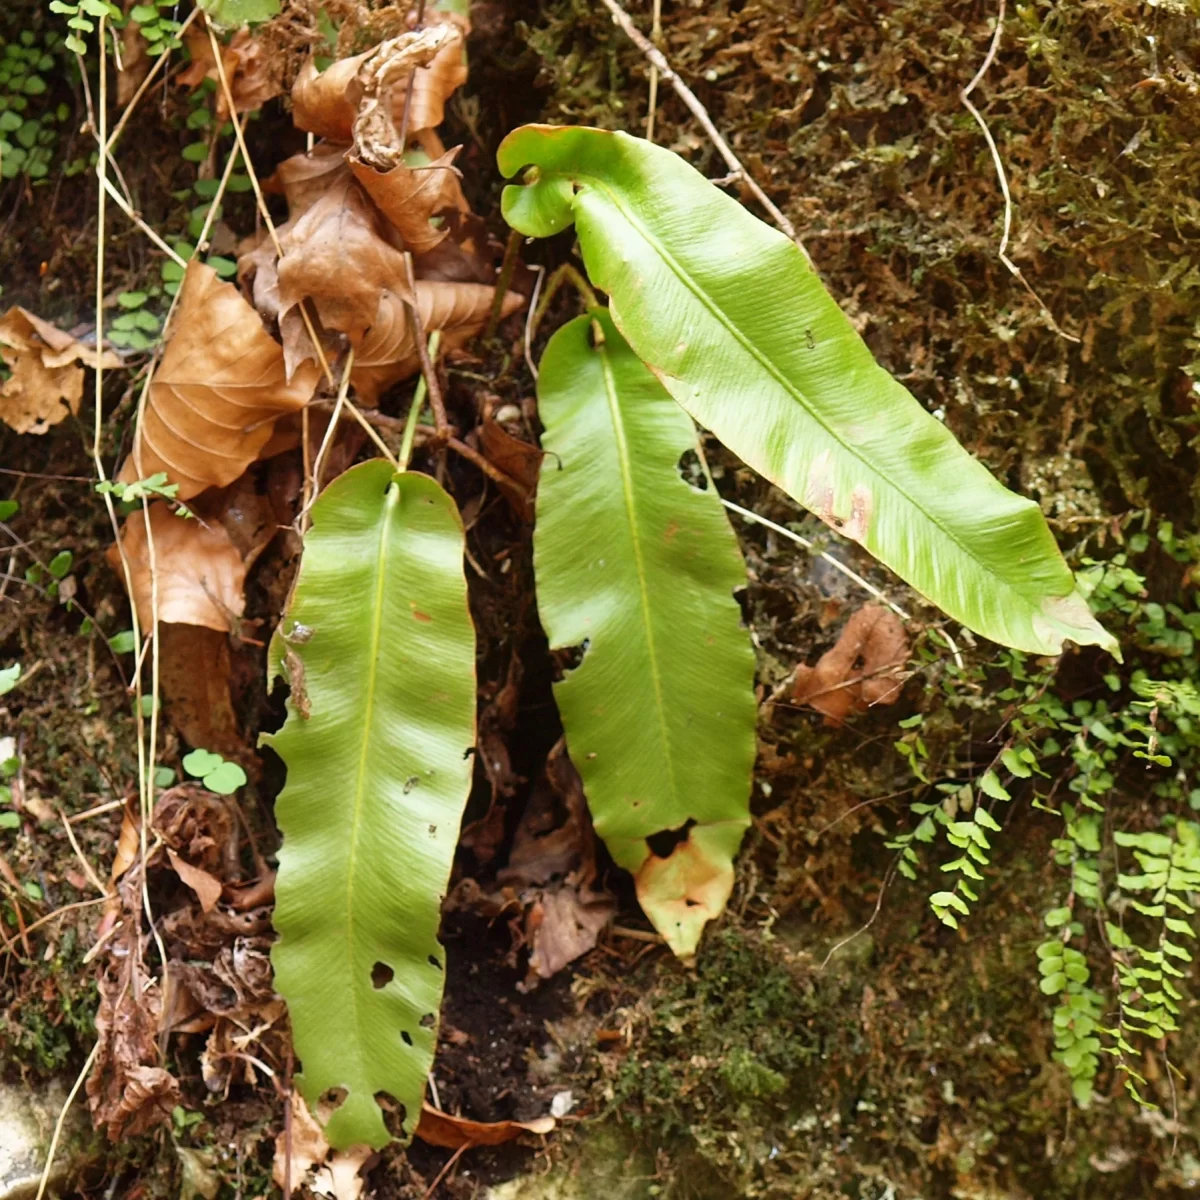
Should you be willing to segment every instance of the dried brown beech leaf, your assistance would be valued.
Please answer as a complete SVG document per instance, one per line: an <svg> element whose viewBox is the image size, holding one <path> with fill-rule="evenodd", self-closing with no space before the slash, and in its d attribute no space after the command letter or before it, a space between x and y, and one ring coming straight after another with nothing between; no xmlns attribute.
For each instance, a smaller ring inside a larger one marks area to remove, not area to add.
<svg viewBox="0 0 1200 1200"><path fill-rule="evenodd" d="M182 882L188 886L197 895L203 912L210 912L215 906L220 897L222 889L222 882L205 870L195 866L178 856L174 850L168 848L167 853L171 866Z"/></svg>
<svg viewBox="0 0 1200 1200"><path fill-rule="evenodd" d="M284 310L311 297L324 327L342 332L356 341L375 321L383 290L407 291L404 255L384 238L377 211L359 185L350 177L338 180L296 220L281 241L284 253L277 266L279 302Z"/></svg>
<svg viewBox="0 0 1200 1200"><path fill-rule="evenodd" d="M84 378L80 362L95 368L96 350L81 344L74 338L19 306L13 306L0 319L0 358L12 373L0 386L0 418L17 432L41 434L79 409ZM107 369L121 366L120 358L105 350L103 362Z"/></svg>
<svg viewBox="0 0 1200 1200"><path fill-rule="evenodd" d="M289 217L295 219L301 215L332 186L348 173L345 145L323 141L315 146L312 151L291 156L278 165L273 175L263 182L263 191L285 195L288 205Z"/></svg>
<svg viewBox="0 0 1200 1200"><path fill-rule="evenodd" d="M173 727L189 745L203 747L235 761L245 749L245 740L238 726L230 684L232 666L228 638L223 632L195 625L160 624L160 686L165 712Z"/></svg>
<svg viewBox="0 0 1200 1200"><path fill-rule="evenodd" d="M204 626L213 630L230 631L233 619L243 611L246 565L226 530L220 525L203 525L197 520L176 516L165 501L156 501L148 507L157 578L157 610L160 623ZM126 518L122 532L122 546L129 563L139 622L143 631L150 628L153 616L151 565L144 513L137 509ZM115 546L108 551L109 561L120 574L122 565Z"/></svg>
<svg viewBox="0 0 1200 1200"><path fill-rule="evenodd" d="M222 62L236 109L240 114L257 109L283 91L276 57L262 40L243 28L234 35L228 46L222 47ZM184 34L191 61L188 66L176 76L176 81L195 89L207 79L220 81L208 33L199 23ZM217 117L222 122L228 119L229 114L223 89L218 87L216 95Z"/></svg>
<svg viewBox="0 0 1200 1200"><path fill-rule="evenodd" d="M406 248L416 253L427 253L447 236L448 228L444 225L440 228L431 225L431 218L448 209L467 212L467 205L459 183L459 175L452 163L462 147L457 147L426 166L410 167L401 163L382 173L367 162L352 158L348 161L350 169L371 198L400 234Z"/></svg>
<svg viewBox="0 0 1200 1200"><path fill-rule="evenodd" d="M409 118L410 135L442 123L445 101L467 77L464 55L465 36L463 27L446 14L429 13L430 25L418 33L407 33L384 42L367 53L336 61L320 74L311 58L302 68L292 90L293 118L296 127L334 141L350 143L363 101L374 106L375 95L384 104L390 92L390 121L393 127L401 121L411 64L418 63ZM374 96L367 96L367 87L374 85Z"/></svg>
<svg viewBox="0 0 1200 1200"><path fill-rule="evenodd" d="M517 515L527 520L533 520L533 501L543 453L539 448L512 435L497 421L488 418L479 427L480 446L486 458L502 471L511 482L497 484Z"/></svg>
<svg viewBox="0 0 1200 1200"><path fill-rule="evenodd" d="M419 368L415 337L402 296L389 289L382 294L375 320L357 348L351 380L356 392L366 404L375 404L382 392L392 385L415 374ZM418 280L416 284L416 302L426 331L442 330L442 350L461 347L480 331L488 319L495 290L487 285ZM505 295L502 311L507 316L524 302L518 293L510 292Z"/></svg>
<svg viewBox="0 0 1200 1200"><path fill-rule="evenodd" d="M161 364L150 385L149 399L132 451L119 476L126 482L162 471L179 487L179 499L188 499L210 486L225 486L240 476L270 438L275 417L303 408L315 390L319 373L314 364L302 364L288 383L282 348L266 331L258 315L233 284L222 282L212 268L192 259L184 277L178 311L171 328Z"/></svg>
<svg viewBox="0 0 1200 1200"><path fill-rule="evenodd" d="M556 1124L554 1117L548 1116L528 1122L511 1121L479 1122L441 1112L427 1103L423 1107L415 1135L427 1144L448 1149L458 1149L465 1146L495 1146L509 1142L526 1133L544 1136L552 1132Z"/></svg>
<svg viewBox="0 0 1200 1200"><path fill-rule="evenodd" d="M903 624L895 613L880 605L865 605L851 616L834 647L825 653L814 668L803 665L797 668L793 697L798 704L806 704L825 715L827 724L840 725L850 716L864 712L871 706L895 703L905 679L903 669L908 659L909 647Z"/></svg>

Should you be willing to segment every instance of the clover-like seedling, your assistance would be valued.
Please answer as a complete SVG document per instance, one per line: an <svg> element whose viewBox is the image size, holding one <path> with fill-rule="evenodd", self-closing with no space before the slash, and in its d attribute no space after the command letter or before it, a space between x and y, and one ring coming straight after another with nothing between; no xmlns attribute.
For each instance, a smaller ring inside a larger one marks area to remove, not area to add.
<svg viewBox="0 0 1200 1200"><path fill-rule="evenodd" d="M185 756L182 761L183 768L190 775L200 780L205 788L215 793L226 795L233 793L246 784L247 777L243 769L237 764L226 760L219 754L203 749L195 749Z"/></svg>

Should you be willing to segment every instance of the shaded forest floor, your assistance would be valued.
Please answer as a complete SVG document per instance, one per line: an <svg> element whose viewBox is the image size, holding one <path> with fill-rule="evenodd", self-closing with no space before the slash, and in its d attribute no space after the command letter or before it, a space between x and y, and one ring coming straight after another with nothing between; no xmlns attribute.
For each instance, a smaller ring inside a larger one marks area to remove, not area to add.
<svg viewBox="0 0 1200 1200"><path fill-rule="evenodd" d="M956 0L822 3L764 0L696 5L666 2L661 45L752 174L794 223L824 279L878 357L1001 478L1040 502L1073 566L1095 572L1101 617L1127 646L1123 667L1092 651L1041 664L964 639L961 667L940 637L937 613L712 444L715 482L724 496L831 548L916 617L911 675L898 702L833 727L787 698L793 668L817 660L864 597L817 558L760 525L737 526L750 573L742 604L756 639L762 712L754 814L729 911L688 968L649 938L629 885L608 869L622 910L593 952L528 990L519 924L465 907L445 918L448 976L436 1078L441 1106L479 1120L534 1119L569 1092L569 1109L553 1136L463 1154L432 1195L464 1200L525 1172L576 1178L582 1195L708 1197L1004 1200L1181 1195L1200 1184L1195 1006L1187 978L1180 1033L1139 1047L1144 1093L1160 1107L1138 1107L1107 1060L1088 1109L1074 1105L1069 1074L1053 1059L1052 1001L1040 990L1035 948L1046 936L1044 915L1074 896L1062 810L1097 773L1079 747L1105 741L1092 719L1131 738L1106 760L1104 835L1189 818L1200 738L1163 712L1176 749L1170 771L1135 757L1136 680L1195 677L1197 367L1200 363L1200 141L1200 17L1186 5L1036 1L1013 12L978 100L999 147L1015 203L1011 251L1036 297L997 258L1004 203L985 141L959 96L987 52L993 6ZM23 663L22 681L0 701L14 825L0 827L4 880L0 1058L10 1082L75 1077L95 1039L97 905L85 862L106 877L137 775L129 667L94 631L128 627L126 594L104 558L112 533L91 481L89 401L79 415L40 437L0 431L1 494L21 506L1 527L0 664ZM476 4L469 82L450 106L443 140L462 145L463 185L498 249L504 238L494 148L508 130L530 119L644 131L647 65L597 3ZM476 503L467 545L483 570L472 581L484 708L512 681L518 698L494 729L512 768L502 833L481 853L461 848L455 877L490 889L560 733L549 687L555 671L531 601L530 529L457 460L447 478L460 504ZM121 1143L88 1142L79 1189L87 1195L176 1196L183 1168L225 1197L267 1195L285 1101L264 1072L240 1068L213 1075L203 1033L173 1035L166 1057L183 1090L172 1126ZM63 82L61 102L72 107L46 181L6 180L0 190L0 298L68 328L87 323L96 240L94 179L65 175L84 101ZM1015 733L1037 742L1042 777L1016 777L974 911L951 931L929 911L952 847L922 838L915 880L898 871L898 840L921 824L911 804L937 802L996 763ZM230 644L232 720L253 780L242 816L250 839L269 858L280 763L249 748L283 716L263 685L263 642L293 564L279 542L258 558L247 587L246 636ZM121 168L151 227L181 235L188 221L187 95L172 88L143 108L144 129L121 150ZM537 431L518 315L450 372L448 402L467 426L485 406L518 405L531 441ZM371 1195L422 1200L451 1153L417 1143L368 1167ZM660 86L656 138L715 179L727 171L671 89ZM131 292L160 277L157 251L117 213L108 249L111 287ZM250 129L260 176L303 144L276 101ZM106 397L105 458L116 461L132 434L133 375L114 371ZM152 881L154 902L175 914L195 905L167 872ZM275 1028L252 1050L286 1078L287 1038ZM229 199L223 221L240 236L254 229L252 196ZM159 762L176 769L186 745L171 707ZM523 252L549 268L571 256L568 235ZM50 19L32 11L0 14L6 41ZM269 943L268 914L249 907L242 936ZM482 771L467 821L486 814L491 793ZM1092 972L1103 987L1112 962L1095 939ZM381 412L405 414L411 385L384 399ZM576 311L564 294L543 329ZM71 552L61 579L48 564Z"/></svg>

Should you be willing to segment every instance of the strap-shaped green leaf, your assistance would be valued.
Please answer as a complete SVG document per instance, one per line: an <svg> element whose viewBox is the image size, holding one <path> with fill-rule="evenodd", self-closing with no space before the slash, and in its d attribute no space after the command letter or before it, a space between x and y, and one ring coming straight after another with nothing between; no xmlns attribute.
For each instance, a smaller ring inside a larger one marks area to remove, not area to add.
<svg viewBox="0 0 1200 1200"><path fill-rule="evenodd" d="M283 839L276 886L275 925L281 937L272 954L277 988L287 1001L302 1072L295 1079L311 1107L330 1088L347 1093L327 1123L326 1136L335 1148L363 1142L378 1148L391 1140L376 1096L386 1092L404 1107L403 1137L414 1130L434 1049L444 975L444 954L437 937L441 900L446 888L472 773L468 752L475 742L475 643L463 572L463 530L454 503L432 478L419 473L396 474L380 459L354 467L331 484L316 503L293 599L271 646L272 667L292 680L287 722L269 741L287 765L287 785L275 803Z"/></svg>
<svg viewBox="0 0 1200 1200"><path fill-rule="evenodd" d="M634 349L682 406L744 460L846 536L858 541L944 611L992 640L1032 652L1060 653L1064 638L1115 648L1115 641L1094 620L1036 504L1005 489L894 379L882 370L794 243L756 219L673 153L630 135L590 129L526 126L509 135L499 149L500 170L507 176L532 165L524 186L506 187L502 206L509 223L528 236L550 236L575 222L588 274L609 294L613 319Z"/></svg>
<svg viewBox="0 0 1200 1200"><path fill-rule="evenodd" d="M626 344L604 310L595 310L556 331L541 360L538 393L545 451L538 490L534 550L539 614L553 649L576 648L583 658L554 688L572 760L580 772L595 826L618 864L634 873L641 906L678 955L692 954L706 922L721 913L733 884L732 860L749 822L749 797L755 750L754 655L732 592L745 584L745 567L716 492L693 489L680 474L679 459L697 446L694 425ZM677 830L683 839L653 854L646 838Z"/></svg>

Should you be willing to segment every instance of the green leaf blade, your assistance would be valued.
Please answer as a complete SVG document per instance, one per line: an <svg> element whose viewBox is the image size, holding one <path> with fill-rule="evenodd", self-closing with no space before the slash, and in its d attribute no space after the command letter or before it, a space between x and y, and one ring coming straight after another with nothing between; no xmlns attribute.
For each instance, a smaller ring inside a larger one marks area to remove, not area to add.
<svg viewBox="0 0 1200 1200"><path fill-rule="evenodd" d="M575 222L588 273L609 294L613 321L678 402L744 460L843 534L860 543L942 609L986 637L1034 653L1060 654L1064 638L1116 648L1116 642L1094 620L1036 504L1009 492L890 376L882 370L796 246L715 188L674 154L628 135L587 129L527 126L507 136L498 153L501 172L510 177L526 164L536 166L535 181L504 189L503 210L511 225L529 236L547 236Z"/></svg>
<svg viewBox="0 0 1200 1200"><path fill-rule="evenodd" d="M272 643L271 661L293 681L288 721L269 741L288 767L288 784L277 801L277 819L285 838L279 856L275 922L280 938L272 954L278 989L289 1005L302 1072L296 1079L311 1107L328 1088L345 1088L346 1098L329 1119L325 1136L337 1148L363 1142L379 1148L391 1139L376 1097L386 1092L403 1106L403 1140L415 1129L434 1050L444 975L444 953L437 937L440 912L473 770L468 752L475 742L474 630L467 606L461 521L450 497L430 477L409 472L395 477L388 463L376 460L349 470L326 489L315 507L293 601ZM289 643L288 629L306 632Z"/></svg>
<svg viewBox="0 0 1200 1200"><path fill-rule="evenodd" d="M744 564L716 494L691 488L677 469L681 456L697 446L693 425L633 353L602 309L560 328L542 359L538 391L546 454L538 489L535 560L539 613L553 648L582 648L582 662L554 687L572 759L581 775L596 827L617 863L634 874L643 908L677 954L693 953L706 923L721 912L733 884L732 859L749 823L749 796L755 745L754 656L732 592L745 582ZM676 830L682 840L662 856L651 851L648 837ZM594 347L588 334L593 320L603 332L604 345Z"/></svg>

